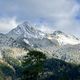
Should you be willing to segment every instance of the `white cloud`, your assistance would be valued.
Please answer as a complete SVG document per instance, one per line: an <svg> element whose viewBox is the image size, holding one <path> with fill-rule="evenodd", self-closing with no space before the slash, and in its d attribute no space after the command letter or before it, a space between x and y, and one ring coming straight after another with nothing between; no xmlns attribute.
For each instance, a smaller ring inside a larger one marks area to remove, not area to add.
<svg viewBox="0 0 80 80"><path fill-rule="evenodd" d="M37 28L43 32L48 33L53 33L54 31L54 29L51 29L49 25L43 24L42 24L37 27Z"/></svg>
<svg viewBox="0 0 80 80"><path fill-rule="evenodd" d="M78 29L80 29L79 25L80 27L80 25L76 19L75 18L77 14L78 10L79 12L80 6L77 4L75 2L69 13L67 11L65 15L63 12L60 16L55 17L55 21L56 19L55 23L56 29L59 29L67 32L77 34L75 33L79 34L79 31L77 32ZM67 6L69 6L68 4ZM63 7L65 7L64 5Z"/></svg>
<svg viewBox="0 0 80 80"><path fill-rule="evenodd" d="M80 9L80 5L75 1L77 0L45 0L47 1L43 0L32 0L34 1L28 0L31 2L30 7L30 9L28 6L29 11L31 16L29 17L36 18L40 18L40 17L48 20L52 22L52 26L53 24L51 31L53 29L57 30L55 29L59 30L63 30L62 31L74 34L78 34L79 36L80 30L80 26L79 28L80 24L80 22L79 24L75 18L75 15L76 17L78 12ZM48 27L46 27L44 28L43 26L42 29L47 30L50 30L46 28Z"/></svg>
<svg viewBox="0 0 80 80"><path fill-rule="evenodd" d="M14 17L12 18L4 18L0 19L0 32L5 33L16 27L18 24L16 21L16 18Z"/></svg>
<svg viewBox="0 0 80 80"><path fill-rule="evenodd" d="M80 4L77 3L77 0L15 0L13 1L5 1L5 7L3 7L4 9L3 8L4 13L8 14L9 15L17 16L18 20L22 20L26 19L25 20L27 19L33 21L33 22L37 20L39 21L40 17L41 18L47 21L47 22L49 21L52 26L51 26L53 30L62 30L62 31L70 33L79 35L80 33L80 26L79 28L80 22L78 22L75 18L75 16L79 16L77 15L78 13L79 10L80 12ZM8 27L10 29L8 30L7 27L3 28L5 29L2 29L2 32L5 32L6 30L6 28L8 32L9 30L13 28L14 27ZM46 32L46 30L50 31L48 27L41 26L43 31L43 28ZM1 22L2 21L0 18L0 21L1 23L6 23L4 22L5 21ZM12 19L10 18L11 20L8 20L11 24ZM16 23L16 22L14 19L13 21ZM4 3L3 1L3 3L2 6ZM3 13L1 12L0 12L0 13ZM0 10L1 11L3 10ZM1 28L1 25L0 27ZM1 29L0 30L1 32Z"/></svg>

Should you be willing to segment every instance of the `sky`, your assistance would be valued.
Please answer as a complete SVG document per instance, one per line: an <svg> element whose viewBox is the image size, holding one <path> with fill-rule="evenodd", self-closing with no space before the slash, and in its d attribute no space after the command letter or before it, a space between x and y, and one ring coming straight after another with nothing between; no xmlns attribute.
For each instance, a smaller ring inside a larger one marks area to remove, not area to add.
<svg viewBox="0 0 80 80"><path fill-rule="evenodd" d="M47 31L48 32L56 30L60 30L66 33L78 36L80 37L80 0L0 0L0 32L2 33L6 33L10 31L10 30L14 28L19 24L25 21L29 21L33 23L34 24L40 25L37 27L39 28L43 31Z"/></svg>

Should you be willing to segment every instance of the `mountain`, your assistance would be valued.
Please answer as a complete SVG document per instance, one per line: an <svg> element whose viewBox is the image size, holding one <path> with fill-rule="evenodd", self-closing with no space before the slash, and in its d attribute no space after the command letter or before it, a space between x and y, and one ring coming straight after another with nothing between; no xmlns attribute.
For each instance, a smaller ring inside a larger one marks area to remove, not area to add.
<svg viewBox="0 0 80 80"><path fill-rule="evenodd" d="M43 38L45 35L45 33L40 31L41 30L37 30L37 29L33 27L34 26L29 23L29 22L25 22L19 25L14 29L11 30L7 35L14 38L15 39L19 37L32 38Z"/></svg>
<svg viewBox="0 0 80 80"><path fill-rule="evenodd" d="M58 55L57 56L61 53L63 56L65 52L67 54L71 53L71 51L72 50L73 53L75 49L76 52L77 49L75 48L74 50L74 47L77 47L75 46L80 44L80 39L79 39L74 36L68 35L61 31L55 31L51 34L50 34L46 32L46 33L41 31L36 28L35 27L35 26L30 23L26 21L26 22L23 23L19 25L15 28L10 31L10 32L6 34L2 34L1 32L0 37L0 50L5 51L5 50L1 48L7 48L7 50L9 46L9 49L13 52L11 53L15 52L12 50L16 50L13 48L20 48L19 50L23 48L28 50L29 49L34 49L34 48L41 51L42 49L42 51L47 53L48 56L53 57L54 54ZM71 46L72 46L71 50L69 49L70 47ZM77 46L78 50L79 52L79 49ZM67 46L68 48L65 47Z"/></svg>
<svg viewBox="0 0 80 80"><path fill-rule="evenodd" d="M3 47L8 46L6 47L11 47L26 48L31 48L29 47L34 48L46 47L51 46L57 46L58 44L58 43L55 39L51 40L47 37L47 34L37 29L32 25L28 22L25 22L19 25L15 28L10 31L10 32L6 34L2 34L0 35L1 39L0 37L0 44L1 42L0 46Z"/></svg>
<svg viewBox="0 0 80 80"><path fill-rule="evenodd" d="M69 44L73 45L80 44L80 39L79 39L72 35L68 35L63 32L59 31L55 31L52 35L53 35L53 37L57 40L60 45L65 45Z"/></svg>
<svg viewBox="0 0 80 80"><path fill-rule="evenodd" d="M44 75L42 75L48 78L47 80L51 79L52 80L61 80L57 78L60 77L62 79L63 74L65 77L65 73L68 77L71 77L71 80L75 77L73 75L72 73L74 72L74 75L77 74L76 76L80 75L80 70L79 72L80 67L77 69L74 65L70 65L73 63L75 64L79 64L80 65L80 43L80 39L75 37L75 36L69 34L69 35L61 31L55 31L51 33L52 34L46 32L46 33L41 31L35 27L35 26L28 22L24 22L16 27L17 28L12 29L9 33L5 34L0 33L0 69L3 74L6 75L7 78L11 78L14 80L18 78L22 75L20 71L22 71L21 61L23 61L23 56L25 56L29 50L35 50L43 52L47 57L47 61L45 63L44 67L46 71ZM49 78L49 74L51 77ZM7 66L8 68L8 69L6 68ZM75 72L74 71L72 70L75 70ZM69 64L70 62L71 64ZM77 70L76 72L76 68ZM1 76L1 72L0 74Z"/></svg>
<svg viewBox="0 0 80 80"><path fill-rule="evenodd" d="M78 64L80 64L80 44L76 44L78 45L66 45L61 47L54 51L53 56L54 57L61 60L71 63Z"/></svg>
<svg viewBox="0 0 80 80"><path fill-rule="evenodd" d="M5 34L0 34L0 46L4 46L17 47L24 47L25 45L29 47L29 46L32 47L47 47L45 46L49 47L47 46L61 45L59 46L63 45L72 44L70 45L75 45L80 43L80 39L79 39L74 36L68 35L60 31L54 31L53 34L50 34L46 32L46 33L39 30L33 25L30 23L26 21L26 22L23 23L19 25L15 28L10 31L9 33Z"/></svg>
<svg viewBox="0 0 80 80"><path fill-rule="evenodd" d="M50 50L48 51L52 53L56 48L66 45L76 45L80 43L80 39L79 39L74 36L65 34L64 32L60 31L55 31L51 34L50 34L46 32L46 33L41 31L35 27L35 26L30 23L26 21L27 22L23 22L23 23L18 25L16 28L12 29L9 33L5 34L2 34L1 32L0 37L0 47L11 47L16 48L14 47L19 48L25 48L29 49L34 48L41 48L42 50L42 47L45 51L47 48L47 51Z"/></svg>

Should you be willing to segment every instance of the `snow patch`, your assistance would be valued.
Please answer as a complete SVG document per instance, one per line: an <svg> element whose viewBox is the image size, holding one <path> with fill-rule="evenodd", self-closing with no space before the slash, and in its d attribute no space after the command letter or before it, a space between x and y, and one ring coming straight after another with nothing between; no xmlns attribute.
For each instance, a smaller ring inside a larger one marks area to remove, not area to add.
<svg viewBox="0 0 80 80"><path fill-rule="evenodd" d="M24 39L24 41L26 44L30 44L28 40L26 39Z"/></svg>
<svg viewBox="0 0 80 80"><path fill-rule="evenodd" d="M67 37L63 35L58 35L57 37L57 41L58 41L60 45L64 45L68 44L75 45L80 43L80 40L75 39L69 36Z"/></svg>

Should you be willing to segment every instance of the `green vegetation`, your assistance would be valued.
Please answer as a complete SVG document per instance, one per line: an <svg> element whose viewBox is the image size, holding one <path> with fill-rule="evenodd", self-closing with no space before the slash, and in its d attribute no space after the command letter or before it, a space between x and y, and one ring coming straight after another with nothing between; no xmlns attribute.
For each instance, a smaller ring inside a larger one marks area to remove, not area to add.
<svg viewBox="0 0 80 80"><path fill-rule="evenodd" d="M0 63L0 80L12 80L14 76L14 72L12 68L8 65L5 63Z"/></svg>
<svg viewBox="0 0 80 80"><path fill-rule="evenodd" d="M80 80L80 65L73 64L69 63L66 62L58 59L53 59L55 58L50 59L46 58L45 54L39 51L38 51L32 50L34 51L30 51L26 54L27 55L23 57L21 62L20 63L18 59L15 59L10 56L4 56L4 59L5 63L1 62L3 63L0 63L0 80Z"/></svg>
<svg viewBox="0 0 80 80"><path fill-rule="evenodd" d="M45 53L44 55L42 52L37 51L33 50L35 51L30 51L30 52L26 54L28 55L24 57L24 61L22 62L23 68L23 73L22 80L39 80L40 76L42 75L44 71L43 72L44 69L43 64L46 59Z"/></svg>
<svg viewBox="0 0 80 80"><path fill-rule="evenodd" d="M4 76L1 70L0 71L0 80L5 80L4 77Z"/></svg>

